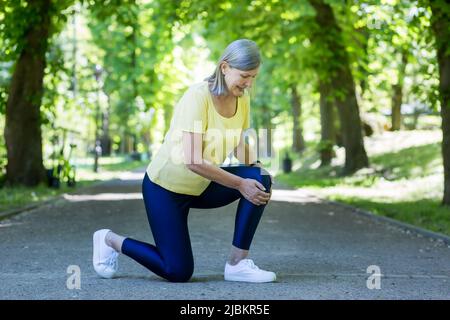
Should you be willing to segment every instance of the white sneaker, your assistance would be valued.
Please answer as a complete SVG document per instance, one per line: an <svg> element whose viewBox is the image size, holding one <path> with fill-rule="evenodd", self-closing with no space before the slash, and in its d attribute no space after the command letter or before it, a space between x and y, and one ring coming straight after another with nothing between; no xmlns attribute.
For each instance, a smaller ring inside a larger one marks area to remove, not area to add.
<svg viewBox="0 0 450 320"><path fill-rule="evenodd" d="M257 267L251 259L244 259L234 266L227 263L225 266L224 279L228 281L256 282L262 283L263 282L272 282L276 280L276 274L273 272L262 270Z"/></svg>
<svg viewBox="0 0 450 320"><path fill-rule="evenodd" d="M112 278L116 272L118 268L118 257L119 253L115 250L107 245L105 241L106 234L111 230L107 229L102 229L97 231L93 235L93 265L95 270L97 274L103 278Z"/></svg>

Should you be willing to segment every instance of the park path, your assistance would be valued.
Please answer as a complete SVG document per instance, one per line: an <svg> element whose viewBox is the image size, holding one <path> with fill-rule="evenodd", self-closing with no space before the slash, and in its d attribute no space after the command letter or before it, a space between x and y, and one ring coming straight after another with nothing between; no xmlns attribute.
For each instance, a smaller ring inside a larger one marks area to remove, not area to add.
<svg viewBox="0 0 450 320"><path fill-rule="evenodd" d="M0 299L256 299L450 299L450 250L446 243L405 231L397 226L361 214L350 208L321 200L300 190L292 190L275 185L271 202L267 206L253 242L250 256L260 267L277 272L278 282L265 284L223 282L223 269L231 241L237 201L225 207L211 210L192 209L189 218L190 231L195 260L195 272L189 283L170 283L161 279L124 255L119 260L120 269L116 279L100 279L92 269L92 233L97 229L106 227L139 240L153 242L140 192L143 170L127 173L123 178L95 185L0 222ZM80 289L67 288L69 265L80 269ZM380 288L368 289L369 265L378 267L382 275L379 282L373 275L369 283Z"/></svg>

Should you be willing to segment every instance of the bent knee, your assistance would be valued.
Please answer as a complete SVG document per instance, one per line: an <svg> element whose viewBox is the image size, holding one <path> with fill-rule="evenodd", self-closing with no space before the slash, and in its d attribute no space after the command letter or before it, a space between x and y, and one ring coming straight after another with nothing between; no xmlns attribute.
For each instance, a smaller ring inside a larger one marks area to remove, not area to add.
<svg viewBox="0 0 450 320"><path fill-rule="evenodd" d="M167 273L165 277L168 281L173 282L185 282L189 281L192 276L193 272L193 265L192 267L188 267L184 269L177 269L171 270Z"/></svg>
<svg viewBox="0 0 450 320"><path fill-rule="evenodd" d="M262 183L268 192L269 192L272 186L272 184L271 179L269 175L263 175L262 178Z"/></svg>
<svg viewBox="0 0 450 320"><path fill-rule="evenodd" d="M271 189L272 183L271 177L269 173L269 172L264 169L261 169L260 178L261 176L261 183L263 184L267 191L268 191Z"/></svg>
<svg viewBox="0 0 450 320"><path fill-rule="evenodd" d="M266 189L268 191L271 189L272 183L271 177L269 172L263 168L258 168L258 170L253 171L252 169L251 174L249 177L249 178L254 179L260 182Z"/></svg>

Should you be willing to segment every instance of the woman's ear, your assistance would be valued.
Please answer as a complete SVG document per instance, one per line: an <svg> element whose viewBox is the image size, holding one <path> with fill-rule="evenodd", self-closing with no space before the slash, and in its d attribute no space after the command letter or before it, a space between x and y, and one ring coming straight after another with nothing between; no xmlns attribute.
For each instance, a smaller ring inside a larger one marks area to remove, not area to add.
<svg viewBox="0 0 450 320"><path fill-rule="evenodd" d="M221 71L223 75L225 75L229 68L229 66L227 62L225 61L224 60L221 64Z"/></svg>

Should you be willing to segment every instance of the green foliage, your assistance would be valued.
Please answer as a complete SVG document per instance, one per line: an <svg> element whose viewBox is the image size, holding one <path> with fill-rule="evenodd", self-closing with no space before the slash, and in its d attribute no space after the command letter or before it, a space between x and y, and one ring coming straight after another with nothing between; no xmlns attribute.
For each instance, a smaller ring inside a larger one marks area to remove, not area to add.
<svg viewBox="0 0 450 320"><path fill-rule="evenodd" d="M41 105L41 123L44 125L51 125L56 117L56 105L62 97L59 88L64 81L67 75L70 72L64 64L64 54L61 47L54 38L46 55L46 61L47 63L44 78L44 85L45 89Z"/></svg>
<svg viewBox="0 0 450 320"><path fill-rule="evenodd" d="M385 153L371 157L373 168L377 168L371 173L344 177L340 175L341 167L330 166L319 168L304 167L293 174L279 176L280 180L296 187L324 187L340 185L373 187L380 179L391 181L398 181L404 179L413 179L427 176L435 173L441 164L440 157L440 148L439 144L430 144L426 145L401 149L401 151Z"/></svg>
<svg viewBox="0 0 450 320"><path fill-rule="evenodd" d="M392 86L400 83L403 87L403 102L414 105L423 104L429 109L436 107L438 78L433 40L428 28L431 16L429 10L418 5L417 1L397 1L393 2L365 1L358 5L354 5L350 8L359 17L355 22L355 26L366 29L368 33L365 72L358 75L360 80L364 80L367 89L364 93L363 100L365 109L374 112L384 111L390 108L392 92ZM401 74L404 62L403 55L406 59L406 68L404 78Z"/></svg>
<svg viewBox="0 0 450 320"><path fill-rule="evenodd" d="M173 37L173 33L177 31L174 22L175 3L169 2L161 2L157 1L138 4L134 1L112 1L107 7L95 1L90 7L89 27L92 33L93 41L104 53L97 62L103 66L105 73L103 89L110 101L113 127L119 132L131 134L140 134L151 127L151 123L143 124L139 117L144 113L148 113L151 109L160 109L178 93L171 82L175 79L176 70L169 65L173 62L172 50L177 44Z"/></svg>
<svg viewBox="0 0 450 320"><path fill-rule="evenodd" d="M375 149L380 153L371 157L372 168L358 172L352 176L340 176L341 167L336 165L319 168L314 167L318 159L317 155L308 155L295 160L296 166L300 163L300 169L290 174L281 174L276 176L276 180L297 188L303 188L322 197L346 203L368 210L377 214L386 216L418 226L439 232L450 234L450 225L448 221L448 216L450 209L440 206L440 200L442 177L442 166L441 149L439 143L431 143L408 147L408 142L401 142L395 134L390 137L398 143L398 151L382 151L391 148L380 141ZM422 132L418 131L409 133L414 136L413 140L420 138ZM432 140L438 140L439 133L436 129L436 137Z"/></svg>
<svg viewBox="0 0 450 320"><path fill-rule="evenodd" d="M67 12L65 11L75 0L49 1L49 7L44 7L37 1L17 0L19 1L4 1L0 2L0 114L4 114L8 95L8 89L14 67L14 63L18 58L23 49L23 47L26 43L30 26L39 22L43 15L44 10L48 13L51 18L49 34L49 40L53 35L58 33L64 25L67 19ZM41 39L41 41L48 41L48 39ZM55 60L50 59L51 63ZM47 102L46 107L50 106ZM43 119L45 123L45 116Z"/></svg>
<svg viewBox="0 0 450 320"><path fill-rule="evenodd" d="M8 87L10 80L12 62L0 62L0 115L5 115L7 96L8 98ZM1 38L0 40L0 47L1 45Z"/></svg>
<svg viewBox="0 0 450 320"><path fill-rule="evenodd" d="M198 63L217 62L226 45L239 38L253 39L261 49L263 61L255 86L257 92L252 98L252 125L257 128L268 126L274 127L292 120L291 103L291 89L296 88L302 98L303 118L315 118L315 127L306 134L311 136L319 131L317 119L319 115L317 87L319 80L325 81L334 75L343 65L348 64L356 81L358 98L362 113L371 112L379 114L390 107L393 85L403 84L404 103L423 105L427 110L438 107L438 73L434 38L430 26L436 17L431 9L438 8L438 14L448 14L450 5L445 1L406 1L354 0L350 1L328 0L337 22L337 29L329 30L316 23L313 1L302 0L240 1L187 0L165 1L110 0L106 1L51 1L50 11L52 19L44 81L45 90L41 107L41 118L44 125L44 149L48 149L51 126L66 125L83 131L84 151L92 144L97 112L109 113L110 133L116 145L123 141L125 135L137 137L140 147L147 151L147 139L157 142L167 127L176 100L192 81L194 68ZM33 1L0 1L0 115L4 114L9 84L15 63L23 46L29 25L41 17ZM418 159L428 165L429 150L412 149L384 158L373 157L374 164L384 166L384 173L405 179L413 168L395 171L397 158ZM336 168L322 168L301 177L306 185L334 185L340 182ZM77 11L78 57L74 57L72 52L73 30L67 23ZM358 177L346 182L356 186L369 186L377 183L380 176L371 180L367 177ZM97 82L94 73L94 65L101 65L104 71ZM444 37L438 38L437 46L444 46L448 37L444 32ZM345 93L334 88L333 96L340 99ZM210 52L206 62L199 53ZM320 174L337 176L322 180ZM402 76L403 55L407 65ZM313 143L320 150L325 144Z"/></svg>
<svg viewBox="0 0 450 320"><path fill-rule="evenodd" d="M329 150L331 150L332 149L334 145L334 141L328 140L322 140L317 144L316 148L318 152Z"/></svg>
<svg viewBox="0 0 450 320"><path fill-rule="evenodd" d="M425 177L429 175L434 174L441 163L440 158L440 144L436 143L421 146L406 148L394 153L388 153L372 157L372 162L383 169L379 169L380 173L385 179L389 180L412 179L412 178Z"/></svg>
<svg viewBox="0 0 450 320"><path fill-rule="evenodd" d="M309 18L314 12L306 0L301 1L246 1L226 2L219 5L214 1L182 1L177 13L183 22L200 21L206 26L202 31L202 35L208 42L211 53L212 60L217 62L225 47L231 42L240 38L247 38L256 42L260 47L263 59L259 74L255 84L256 93L252 99L252 111L253 125L258 128L269 124L276 125L273 119L282 112L290 112L290 91L293 86L301 88L300 92L305 90L314 74L307 64L310 56L307 48L310 44L308 37Z"/></svg>

